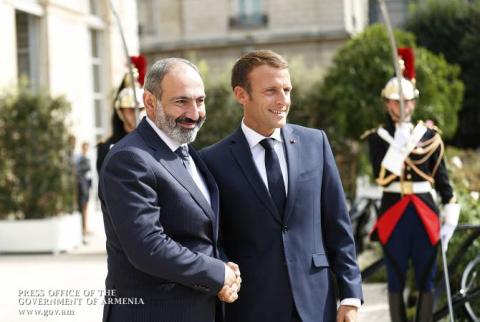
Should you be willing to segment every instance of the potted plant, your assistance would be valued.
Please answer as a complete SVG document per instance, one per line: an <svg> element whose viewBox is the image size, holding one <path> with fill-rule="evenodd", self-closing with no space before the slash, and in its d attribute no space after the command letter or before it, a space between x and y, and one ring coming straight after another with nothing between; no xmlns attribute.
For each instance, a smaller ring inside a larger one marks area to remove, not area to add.
<svg viewBox="0 0 480 322"><path fill-rule="evenodd" d="M70 109L69 103L62 97L54 98L42 93L34 93L22 86L15 91L0 96L0 252L57 252L73 248L81 242L81 219L79 214L74 212L75 186L73 148L69 142L69 134L65 122Z"/></svg>

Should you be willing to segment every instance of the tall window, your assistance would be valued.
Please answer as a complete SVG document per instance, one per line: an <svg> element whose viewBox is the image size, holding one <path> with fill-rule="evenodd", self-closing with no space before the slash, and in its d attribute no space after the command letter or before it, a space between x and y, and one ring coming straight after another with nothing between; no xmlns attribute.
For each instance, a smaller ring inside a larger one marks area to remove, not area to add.
<svg viewBox="0 0 480 322"><path fill-rule="evenodd" d="M17 67L19 80L24 80L28 81L28 86L33 90L38 90L40 86L39 81L39 67L40 63L39 59L40 55L39 50L39 38L40 34L39 21L37 17L17 10L15 14L17 51Z"/></svg>
<svg viewBox="0 0 480 322"><path fill-rule="evenodd" d="M230 19L230 26L239 28L260 27L266 26L268 22L268 18L266 14L262 11L262 0L234 0L234 9L235 13Z"/></svg>
<svg viewBox="0 0 480 322"><path fill-rule="evenodd" d="M100 141L106 132L107 123L106 116L105 86L103 77L104 73L102 71L103 62L102 51L102 32L95 29L90 29L91 51L92 77L93 103L94 109L95 127L96 141Z"/></svg>
<svg viewBox="0 0 480 322"><path fill-rule="evenodd" d="M408 10L409 4L415 2L414 0L387 0L385 1L387 8L392 24L395 27L403 25L408 15ZM380 7L377 0L370 0L368 5L369 9L369 24L377 23L383 21L383 18Z"/></svg>
<svg viewBox="0 0 480 322"><path fill-rule="evenodd" d="M257 15L261 13L261 0L239 0L239 11L240 15L250 16Z"/></svg>
<svg viewBox="0 0 480 322"><path fill-rule="evenodd" d="M139 31L140 35L153 35L156 31L155 26L156 14L156 8L155 4L156 0L143 0L138 2L139 26Z"/></svg>
<svg viewBox="0 0 480 322"><path fill-rule="evenodd" d="M93 15L98 16L100 11L99 7L100 5L99 0L89 0L89 2L90 14Z"/></svg>

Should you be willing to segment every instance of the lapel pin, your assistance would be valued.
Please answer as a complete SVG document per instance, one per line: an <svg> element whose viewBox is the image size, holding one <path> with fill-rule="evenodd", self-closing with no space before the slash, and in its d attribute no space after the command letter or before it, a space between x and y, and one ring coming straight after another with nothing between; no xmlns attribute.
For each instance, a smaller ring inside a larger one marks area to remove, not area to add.
<svg viewBox="0 0 480 322"><path fill-rule="evenodd" d="M292 144L296 143L296 140L294 139L290 139L290 143Z"/></svg>

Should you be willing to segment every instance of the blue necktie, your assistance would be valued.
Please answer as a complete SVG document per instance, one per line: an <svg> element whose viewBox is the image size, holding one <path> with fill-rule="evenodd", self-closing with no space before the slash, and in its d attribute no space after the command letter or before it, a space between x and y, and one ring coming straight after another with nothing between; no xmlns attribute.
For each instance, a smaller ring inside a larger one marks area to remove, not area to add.
<svg viewBox="0 0 480 322"><path fill-rule="evenodd" d="M267 176L268 186L271 197L276 206L278 210L280 215L283 217L284 210L286 198L286 194L284 182L278 157L274 149L275 144L274 139L266 138L259 143L264 147L265 151L265 165Z"/></svg>

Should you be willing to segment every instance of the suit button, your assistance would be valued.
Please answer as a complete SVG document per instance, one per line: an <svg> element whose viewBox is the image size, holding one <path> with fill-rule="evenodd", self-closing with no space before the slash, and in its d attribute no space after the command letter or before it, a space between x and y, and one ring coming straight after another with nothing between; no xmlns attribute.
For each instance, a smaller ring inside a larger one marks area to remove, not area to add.
<svg viewBox="0 0 480 322"><path fill-rule="evenodd" d="M282 232L285 233L288 231L288 226L284 225L282 228Z"/></svg>

